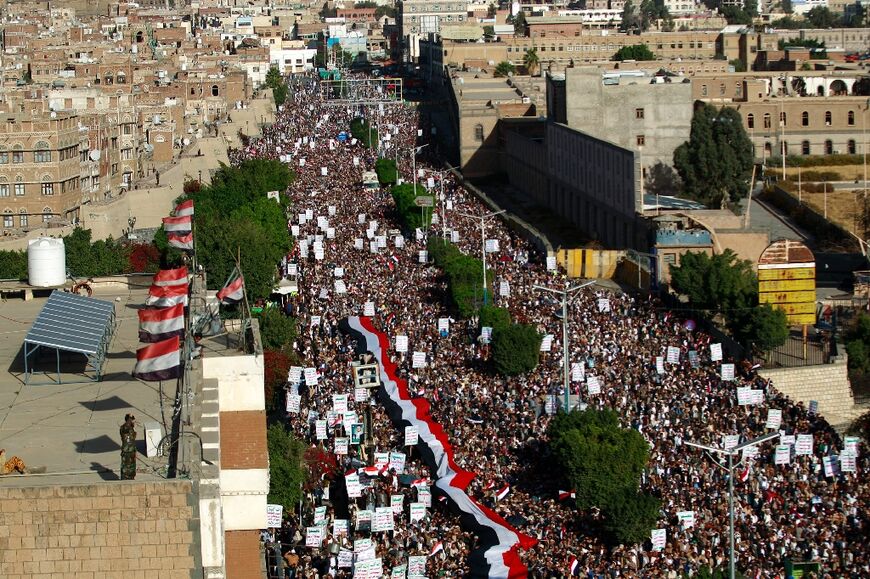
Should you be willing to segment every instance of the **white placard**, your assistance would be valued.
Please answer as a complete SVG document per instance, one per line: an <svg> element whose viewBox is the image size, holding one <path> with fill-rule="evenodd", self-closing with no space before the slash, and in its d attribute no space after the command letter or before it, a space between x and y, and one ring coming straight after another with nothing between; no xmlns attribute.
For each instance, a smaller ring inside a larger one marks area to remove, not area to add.
<svg viewBox="0 0 870 579"><path fill-rule="evenodd" d="M373 301L366 301L363 306L363 315L367 317L375 317L375 305Z"/></svg>
<svg viewBox="0 0 870 579"><path fill-rule="evenodd" d="M336 293L340 295L345 294L347 290L345 282L341 279L334 280L334 289Z"/></svg>
<svg viewBox="0 0 870 579"><path fill-rule="evenodd" d="M326 167L321 167L321 175L323 176L327 176L328 174L328 168Z"/></svg>
<svg viewBox="0 0 870 579"><path fill-rule="evenodd" d="M652 546L654 551L660 551L664 549L666 545L666 529L652 529L651 532L651 538Z"/></svg>
<svg viewBox="0 0 870 579"><path fill-rule="evenodd" d="M739 443L739 435L723 435L723 450L729 450L736 447Z"/></svg>
<svg viewBox="0 0 870 579"><path fill-rule="evenodd" d="M302 373L302 367L291 366L288 372L288 382L292 384L297 384L301 381Z"/></svg>
<svg viewBox="0 0 870 579"><path fill-rule="evenodd" d="M328 215L331 216L335 216L336 214L336 206L332 205L329 205L328 208Z"/></svg>
<svg viewBox="0 0 870 579"><path fill-rule="evenodd" d="M599 378L596 376L587 376L586 380L587 388L589 395L595 395L600 394L601 389L600 384Z"/></svg>
<svg viewBox="0 0 870 579"><path fill-rule="evenodd" d="M611 312L611 307L610 300L607 298L600 298L597 300L598 310L601 313Z"/></svg>
<svg viewBox="0 0 870 579"><path fill-rule="evenodd" d="M422 264L423 264L427 263L428 259L428 254L427 250L419 250L418 257L418 262Z"/></svg>
<svg viewBox="0 0 870 579"><path fill-rule="evenodd" d="M557 264L556 257L554 256L548 256L546 259L546 270L549 271L555 271L557 268Z"/></svg>
<svg viewBox="0 0 870 579"><path fill-rule="evenodd" d="M349 447L349 438L345 437L336 437L334 443L334 453L337 455L347 455Z"/></svg>
<svg viewBox="0 0 870 579"><path fill-rule="evenodd" d="M426 515L426 507L423 503L419 502L411 502L410 505L410 521L412 522L424 519Z"/></svg>
<svg viewBox="0 0 870 579"><path fill-rule="evenodd" d="M390 507L379 507L373 514L371 524L371 532L385 532L394 530L394 518L392 510Z"/></svg>
<svg viewBox="0 0 870 579"><path fill-rule="evenodd" d="M721 361L723 358L722 343L715 343L710 345L711 362Z"/></svg>
<svg viewBox="0 0 870 579"><path fill-rule="evenodd" d="M681 511L677 512L677 516L678 520L683 528L690 528L694 527L695 523L695 515L694 511Z"/></svg>
<svg viewBox="0 0 870 579"><path fill-rule="evenodd" d="M813 455L813 446L814 442L812 434L798 434L796 438L795 449L795 455Z"/></svg>
<svg viewBox="0 0 870 579"><path fill-rule="evenodd" d="M403 474L405 469L405 465L406 457L405 453L397 452L389 452L389 468L395 470L397 474Z"/></svg>
<svg viewBox="0 0 870 579"><path fill-rule="evenodd" d="M487 239L485 242L485 252L490 253L499 252L499 241L496 239Z"/></svg>
<svg viewBox="0 0 870 579"><path fill-rule="evenodd" d="M324 537L325 529L320 526L306 527L306 547L318 548L321 547Z"/></svg>
<svg viewBox="0 0 870 579"><path fill-rule="evenodd" d="M307 386L316 386L318 381L318 375L316 369L317 368L309 367L304 369L305 382Z"/></svg>
<svg viewBox="0 0 870 579"><path fill-rule="evenodd" d="M664 359L662 356L657 356L655 359L656 366L656 370L658 374L664 374L665 372Z"/></svg>
<svg viewBox="0 0 870 579"><path fill-rule="evenodd" d="M414 446L418 444L419 438L418 430L416 426L406 426L404 436L405 434L405 441L404 446Z"/></svg>
<svg viewBox="0 0 870 579"><path fill-rule="evenodd" d="M837 455L829 455L824 457L823 458L823 466L825 477L832 478L838 474L839 474L839 463Z"/></svg>
<svg viewBox="0 0 870 579"><path fill-rule="evenodd" d="M366 402L369 398L369 392L368 388L362 387L358 387L354 389L354 402L359 403Z"/></svg>
<svg viewBox="0 0 870 579"><path fill-rule="evenodd" d="M327 420L316 420L315 423L316 440L325 440L327 437Z"/></svg>
<svg viewBox="0 0 870 579"><path fill-rule="evenodd" d="M361 238L356 238L354 242L354 246L356 250L362 250L364 247L364 240Z"/></svg>
<svg viewBox="0 0 870 579"><path fill-rule="evenodd" d="M859 451L860 437L854 436L845 436L844 439L844 452L850 454L851 456L858 457Z"/></svg>
<svg viewBox="0 0 870 579"><path fill-rule="evenodd" d="M300 395L288 392L286 398L286 413L299 413L300 411L301 399Z"/></svg>
<svg viewBox="0 0 870 579"><path fill-rule="evenodd" d="M853 473L857 471L856 464L856 456L849 454L841 454L840 457L840 466L841 472L846 473Z"/></svg>
<svg viewBox="0 0 870 579"><path fill-rule="evenodd" d="M501 281L499 285L499 295L502 297L510 297L510 285L508 281Z"/></svg>
<svg viewBox="0 0 870 579"><path fill-rule="evenodd" d="M408 336L404 335L396 335L395 338L395 348L396 352L408 352Z"/></svg>
<svg viewBox="0 0 870 579"><path fill-rule="evenodd" d="M394 238L394 244L396 248L403 248L405 244L403 235L396 235Z"/></svg>
<svg viewBox="0 0 870 579"><path fill-rule="evenodd" d="M575 382L579 382L584 380L585 376L585 365L581 363L576 363L571 363L570 370L571 368L571 380Z"/></svg>
<svg viewBox="0 0 870 579"><path fill-rule="evenodd" d="M335 229L331 227L330 227L326 229L326 238L329 239L334 239L335 237Z"/></svg>
<svg viewBox="0 0 870 579"><path fill-rule="evenodd" d="M344 413L348 412L348 394L336 394L332 396L333 408L334 412L339 413Z"/></svg>
<svg viewBox="0 0 870 579"><path fill-rule="evenodd" d="M424 576L426 573L426 564L427 556L408 556L408 577L417 576Z"/></svg>
<svg viewBox="0 0 870 579"><path fill-rule="evenodd" d="M437 326L439 333L443 331L445 332L449 332L450 321L449 318L438 318Z"/></svg>
<svg viewBox="0 0 870 579"><path fill-rule="evenodd" d="M400 514L403 512L404 504L404 495L400 494L394 494L390 496L391 502L390 504L393 514Z"/></svg>
<svg viewBox="0 0 870 579"><path fill-rule="evenodd" d="M481 333L480 338L482 342L487 344L491 341L492 333L492 327L483 326L481 329Z"/></svg>
<svg viewBox="0 0 870 579"><path fill-rule="evenodd" d="M792 446L796 443L796 435L785 435L781 433L780 440L780 444Z"/></svg>
<svg viewBox="0 0 870 579"><path fill-rule="evenodd" d="M353 552L349 550L341 549L338 556L338 569L347 568L353 568Z"/></svg>
<svg viewBox="0 0 870 579"><path fill-rule="evenodd" d="M362 490L359 479L359 475L355 474L345 475L345 482L349 499L350 498L360 498L362 495Z"/></svg>
<svg viewBox="0 0 870 579"><path fill-rule="evenodd" d="M431 508L432 502L431 491L427 488L418 488L418 500L426 506Z"/></svg>
<svg viewBox="0 0 870 579"><path fill-rule="evenodd" d="M387 237L382 235L383 236L376 236L375 240L377 244L379 249L386 248L387 246Z"/></svg>
<svg viewBox="0 0 870 579"><path fill-rule="evenodd" d="M333 271L333 274L335 278L343 278L344 276L344 268L342 267L335 267Z"/></svg>
<svg viewBox="0 0 870 579"><path fill-rule="evenodd" d="M415 351L412 355L412 368L417 369L426 367L426 356L425 352L419 352Z"/></svg>
<svg viewBox="0 0 870 579"><path fill-rule="evenodd" d="M554 336L550 334L546 334L543 338L541 342L540 349L541 352L550 352L552 347L552 343L554 338Z"/></svg>
<svg viewBox="0 0 870 579"><path fill-rule="evenodd" d="M294 224L295 225L291 225L291 233L293 237L298 237L300 229L299 226Z"/></svg>
<svg viewBox="0 0 870 579"><path fill-rule="evenodd" d="M283 506L284 505L268 504L266 506L266 528L282 528Z"/></svg>
<svg viewBox="0 0 870 579"><path fill-rule="evenodd" d="M783 445L777 445L775 455L775 465L786 465L790 463L790 445L781 444Z"/></svg>
<svg viewBox="0 0 870 579"><path fill-rule="evenodd" d="M678 364L680 359L680 348L673 346L668 346L667 351L667 362L673 364Z"/></svg>
<svg viewBox="0 0 870 579"><path fill-rule="evenodd" d="M314 524L317 525L322 523L326 521L326 516L327 510L326 506L317 506L314 511Z"/></svg>
<svg viewBox="0 0 870 579"><path fill-rule="evenodd" d="M459 243L460 238L460 234L458 230L452 230L451 233L451 242L454 243Z"/></svg>
<svg viewBox="0 0 870 579"><path fill-rule="evenodd" d="M733 381L735 378L735 364L722 364L721 369L721 380L726 381Z"/></svg>
<svg viewBox="0 0 870 579"><path fill-rule="evenodd" d="M747 387L738 387L736 390L737 397L737 401L738 405L752 405L752 399L751 388Z"/></svg>

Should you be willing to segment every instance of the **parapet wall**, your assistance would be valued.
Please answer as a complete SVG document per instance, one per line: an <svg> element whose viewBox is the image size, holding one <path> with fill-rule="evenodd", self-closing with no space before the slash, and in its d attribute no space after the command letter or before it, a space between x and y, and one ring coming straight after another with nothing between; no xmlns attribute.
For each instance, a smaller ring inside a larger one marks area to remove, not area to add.
<svg viewBox="0 0 870 579"><path fill-rule="evenodd" d="M68 579L90 579L115 577L161 579L192 579L203 574L195 574L199 549L195 544L192 484L188 481L167 481L143 482L127 481L69 486L13 487L3 485L23 482L0 479L0 574L6 579L23 579L53 577Z"/></svg>

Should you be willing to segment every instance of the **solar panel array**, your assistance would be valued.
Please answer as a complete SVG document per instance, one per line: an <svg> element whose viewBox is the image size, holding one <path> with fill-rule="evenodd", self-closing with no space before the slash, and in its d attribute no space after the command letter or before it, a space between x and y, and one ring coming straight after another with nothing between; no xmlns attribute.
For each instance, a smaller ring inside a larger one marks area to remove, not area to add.
<svg viewBox="0 0 870 579"><path fill-rule="evenodd" d="M113 324L115 311L114 303L56 290L51 294L25 337L26 343L86 354L94 354L101 351L104 341Z"/></svg>

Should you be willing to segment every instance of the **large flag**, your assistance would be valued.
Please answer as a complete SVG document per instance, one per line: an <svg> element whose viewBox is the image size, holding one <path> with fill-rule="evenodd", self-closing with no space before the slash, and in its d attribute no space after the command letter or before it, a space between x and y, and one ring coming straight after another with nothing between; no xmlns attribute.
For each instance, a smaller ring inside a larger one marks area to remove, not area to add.
<svg viewBox="0 0 870 579"><path fill-rule="evenodd" d="M217 299L223 304L234 304L244 300L244 278L240 274L238 269L234 269L226 285L220 290L216 294Z"/></svg>
<svg viewBox="0 0 870 579"><path fill-rule="evenodd" d="M163 308L173 306L180 304L186 307L188 298L188 287L186 283L182 285L163 286L153 285L149 288L149 294L144 305L151 307Z"/></svg>
<svg viewBox="0 0 870 579"><path fill-rule="evenodd" d="M173 306L157 309L142 309L138 311L139 323L139 342L150 343L159 342L174 336L182 336L184 332L184 307L181 302Z"/></svg>
<svg viewBox="0 0 870 579"><path fill-rule="evenodd" d="M170 246L185 250L194 250L193 234L189 232L185 234L182 234L167 232L168 242Z"/></svg>
<svg viewBox="0 0 870 579"><path fill-rule="evenodd" d="M159 270L155 275L153 281L153 285L160 286L169 286L187 284L188 282L188 270L186 266L183 266L175 269Z"/></svg>
<svg viewBox="0 0 870 579"><path fill-rule="evenodd" d="M174 210L174 216L177 217L194 216L194 200L187 200L177 205Z"/></svg>
<svg viewBox="0 0 870 579"><path fill-rule="evenodd" d="M178 335L168 339L145 346L137 350L137 361L133 371L133 376L141 380L150 381L168 380L179 377L181 369L180 341Z"/></svg>
<svg viewBox="0 0 870 579"><path fill-rule="evenodd" d="M164 230L168 233L188 233L192 231L192 217L189 215L181 217L166 217L162 219Z"/></svg>

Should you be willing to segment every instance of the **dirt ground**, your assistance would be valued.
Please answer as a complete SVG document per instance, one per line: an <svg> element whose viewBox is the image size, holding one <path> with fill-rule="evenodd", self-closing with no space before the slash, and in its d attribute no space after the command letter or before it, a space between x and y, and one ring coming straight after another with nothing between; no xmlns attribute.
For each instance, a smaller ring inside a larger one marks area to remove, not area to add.
<svg viewBox="0 0 870 579"><path fill-rule="evenodd" d="M852 181L856 180L863 181L865 173L863 165L841 165L839 166L797 167L786 167L786 174L792 179L797 181L799 172L804 174L810 171L815 172L836 172L841 176L839 180ZM778 168L772 167L766 167L766 174L780 175L782 171ZM868 168L868 175L870 175L870 168Z"/></svg>
<svg viewBox="0 0 870 579"><path fill-rule="evenodd" d="M801 200L822 215L825 215L825 208L827 208L827 218L836 223L848 231L861 235L859 232L861 227L860 220L863 213L865 200L863 189L827 191L827 202L825 202L825 192L813 193L802 191L800 195ZM794 190L793 195L798 198L798 192ZM866 201L870 205L870 197Z"/></svg>

